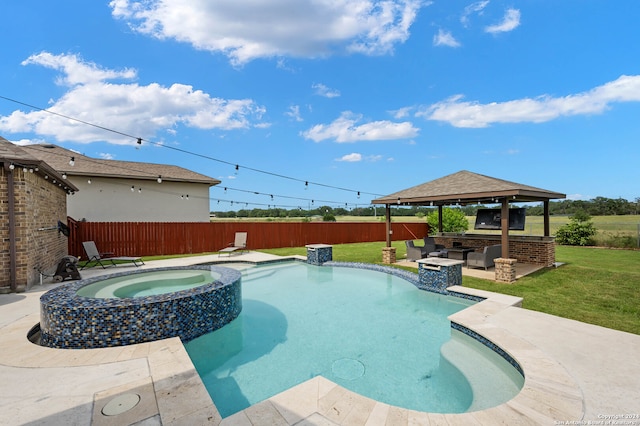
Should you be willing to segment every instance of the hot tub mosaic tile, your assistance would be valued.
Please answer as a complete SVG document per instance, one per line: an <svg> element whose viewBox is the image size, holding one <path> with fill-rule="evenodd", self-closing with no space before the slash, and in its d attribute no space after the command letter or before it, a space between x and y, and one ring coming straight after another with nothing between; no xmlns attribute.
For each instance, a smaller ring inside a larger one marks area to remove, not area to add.
<svg viewBox="0 0 640 426"><path fill-rule="evenodd" d="M160 271L188 269L212 270L220 274L219 279L195 288L157 295L134 298L93 298L77 296L76 292L79 288L101 280L144 272L126 272L89 279L61 286L46 293L40 299L41 307L40 324L42 345L55 348L93 348L119 346L158 340L171 337L180 337L184 342L222 327L237 317L242 309L241 286L241 272L232 269L214 266L190 266L182 267L147 269L144 273Z"/></svg>

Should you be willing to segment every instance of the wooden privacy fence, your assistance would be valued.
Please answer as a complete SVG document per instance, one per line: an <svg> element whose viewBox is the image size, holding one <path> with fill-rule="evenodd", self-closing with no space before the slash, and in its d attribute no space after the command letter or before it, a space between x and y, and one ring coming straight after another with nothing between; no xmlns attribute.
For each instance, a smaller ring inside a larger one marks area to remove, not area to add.
<svg viewBox="0 0 640 426"><path fill-rule="evenodd" d="M205 223L109 222L79 222L68 217L70 232L68 243L69 254L78 257L86 257L82 245L82 241L94 241L101 252L112 252L119 256L141 256L191 254L218 251L233 242L236 232L247 232L247 248L253 250L269 248L296 247L317 243L334 244L385 241L385 223L381 222L219 222ZM418 239L427 235L429 226L425 223L392 223L392 240Z"/></svg>

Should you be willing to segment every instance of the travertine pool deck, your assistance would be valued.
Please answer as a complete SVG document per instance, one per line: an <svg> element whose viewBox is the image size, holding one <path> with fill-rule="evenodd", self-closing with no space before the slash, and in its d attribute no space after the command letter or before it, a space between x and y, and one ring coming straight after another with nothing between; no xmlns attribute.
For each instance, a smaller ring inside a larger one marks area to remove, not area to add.
<svg viewBox="0 0 640 426"><path fill-rule="evenodd" d="M417 412L387 405L355 394L321 377L317 377L223 420L218 413L178 338L115 348L80 350L51 349L32 344L26 338L27 333L39 320L39 296L59 284L48 284L36 286L26 293L0 295L0 425L205 425L293 425L405 425L414 424L453 425L538 424L545 425L576 424L640 424L640 336L608 329L520 308L519 298L455 286L455 291L478 295L488 299L449 317L455 322L483 336L498 345L519 362L525 374L525 387L513 400L494 408L476 412L450 415ZM214 255L149 262L141 268L184 265L228 259ZM140 402L131 410L112 416L102 415L102 408L132 394L140 396ZM230 257L230 261L243 260L258 261L274 258L260 253L249 253ZM83 278L113 272L109 269L95 268L81 271ZM118 266L117 271L136 270L134 266Z"/></svg>

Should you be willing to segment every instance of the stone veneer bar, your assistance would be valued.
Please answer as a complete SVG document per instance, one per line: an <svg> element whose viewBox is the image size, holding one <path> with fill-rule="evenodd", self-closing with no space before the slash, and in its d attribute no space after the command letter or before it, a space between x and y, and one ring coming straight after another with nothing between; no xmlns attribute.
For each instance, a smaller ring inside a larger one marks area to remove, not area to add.
<svg viewBox="0 0 640 426"><path fill-rule="evenodd" d="M222 327L237 317L242 309L241 286L241 273L233 269L215 266L189 266L149 269L139 272L118 273L68 284L48 291L40 298L41 310L40 315L41 345L54 348L72 348L81 349L120 346L153 341L178 336L185 342ZM146 272L184 270L195 269L209 270L220 274L220 278L209 283L191 289L151 296L132 298L93 298L77 296L76 292L81 287L110 278Z"/></svg>

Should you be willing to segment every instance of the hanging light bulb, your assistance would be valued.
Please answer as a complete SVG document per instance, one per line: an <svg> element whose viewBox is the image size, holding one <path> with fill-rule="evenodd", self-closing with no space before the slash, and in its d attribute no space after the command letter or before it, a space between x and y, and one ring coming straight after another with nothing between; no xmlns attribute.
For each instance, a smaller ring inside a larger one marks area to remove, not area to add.
<svg viewBox="0 0 640 426"><path fill-rule="evenodd" d="M137 144L140 145L142 144L142 138L137 138Z"/></svg>
<svg viewBox="0 0 640 426"><path fill-rule="evenodd" d="M135 190L135 188L132 184L131 188L131 192L134 192Z"/></svg>
<svg viewBox="0 0 640 426"><path fill-rule="evenodd" d="M303 189L307 190L308 188L308 183L309 182L305 181L305 188Z"/></svg>
<svg viewBox="0 0 640 426"><path fill-rule="evenodd" d="M360 191L358 191L357 194L357 198L360 199Z"/></svg>
<svg viewBox="0 0 640 426"><path fill-rule="evenodd" d="M70 166L74 166L75 162L75 157L72 156L70 159L69 164Z"/></svg>
<svg viewBox="0 0 640 426"><path fill-rule="evenodd" d="M92 182L93 181L89 178L87 181L88 184L90 185Z"/></svg>
<svg viewBox="0 0 640 426"><path fill-rule="evenodd" d="M235 175L237 175L239 170L239 165L236 165L235 168Z"/></svg>
<svg viewBox="0 0 640 426"><path fill-rule="evenodd" d="M138 188L138 192L141 193L142 189L140 188Z"/></svg>
<svg viewBox="0 0 640 426"><path fill-rule="evenodd" d="M67 176L65 172L63 172L62 177L62 179L67 179Z"/></svg>
<svg viewBox="0 0 640 426"><path fill-rule="evenodd" d="M158 175L157 181L159 184L162 183L162 179L161 175Z"/></svg>
<svg viewBox="0 0 640 426"><path fill-rule="evenodd" d="M189 201L189 196L187 193L185 197L187 201L188 199Z"/></svg>
<svg viewBox="0 0 640 426"><path fill-rule="evenodd" d="M10 171L11 170L14 170L15 168L14 162L13 164L12 162L9 166Z"/></svg>

